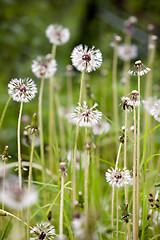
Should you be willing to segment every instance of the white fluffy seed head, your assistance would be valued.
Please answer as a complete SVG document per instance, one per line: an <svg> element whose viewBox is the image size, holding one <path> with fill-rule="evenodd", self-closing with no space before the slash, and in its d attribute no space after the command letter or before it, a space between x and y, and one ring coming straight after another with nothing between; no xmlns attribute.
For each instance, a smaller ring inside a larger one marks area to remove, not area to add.
<svg viewBox="0 0 160 240"><path fill-rule="evenodd" d="M8 94L12 97L14 101L21 102L28 102L34 98L37 92L37 89L36 85L32 79L28 78L22 79L23 78L16 79L18 78L15 78L11 80L8 85Z"/></svg>
<svg viewBox="0 0 160 240"><path fill-rule="evenodd" d="M99 49L95 50L95 49L94 45L90 50L86 44L83 48L83 45L77 45L73 50L71 56L72 63L75 68L79 71L82 72L82 71L89 72L94 71L101 66L102 62L102 55Z"/></svg>
<svg viewBox="0 0 160 240"><path fill-rule="evenodd" d="M32 72L34 73L36 77L40 78L44 77L42 78L49 78L53 76L57 69L57 64L55 60L51 58L53 57L52 56L51 54L47 54L45 57L39 56L34 60L33 59L33 63L31 67L32 68Z"/></svg>
<svg viewBox="0 0 160 240"><path fill-rule="evenodd" d="M60 25L56 24L52 24L48 26L46 30L46 35L49 40L50 43L57 45L61 45L65 43L69 40L70 36L70 32L68 28L64 28Z"/></svg>

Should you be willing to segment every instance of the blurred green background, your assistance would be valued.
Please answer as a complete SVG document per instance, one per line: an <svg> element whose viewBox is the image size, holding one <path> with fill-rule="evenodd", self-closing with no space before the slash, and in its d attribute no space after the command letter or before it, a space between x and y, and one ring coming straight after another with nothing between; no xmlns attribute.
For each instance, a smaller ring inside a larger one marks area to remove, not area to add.
<svg viewBox="0 0 160 240"><path fill-rule="evenodd" d="M34 0L0 0L0 17L1 21L0 28L0 52L1 56L0 61L0 79L1 83L0 92L0 111L1 113L8 98L7 93L8 89L7 85L11 78L28 77L32 77L39 87L39 80L35 78L31 71L32 60L39 55L45 55L51 51L51 45L45 35L45 31L48 25L52 23L58 23L70 29L71 35L70 41L64 45L58 47L56 56L58 67L57 76L61 77L62 91L63 89L63 81L65 74L66 65L71 64L70 55L75 45L82 43L90 46L94 45L102 51L104 61L103 68L109 69L112 64L112 49L109 44L113 39L114 35L117 34L123 37L123 23L129 16L133 15L138 18L138 22L137 27L139 35L133 36L133 42L137 44L139 48L139 58L144 59L147 55L147 26L151 23L155 25L155 34L160 35L160 6L159 1L133 0L115 0L111 1L107 0ZM11 151L16 152L16 136L17 122L19 107L19 103L11 102L3 126L0 138L1 144L1 152L5 144L11 145ZM23 113L32 114L37 111L37 105L38 95L30 104L25 104ZM47 104L48 99L44 98L44 104ZM46 92L48 91L46 87Z"/></svg>

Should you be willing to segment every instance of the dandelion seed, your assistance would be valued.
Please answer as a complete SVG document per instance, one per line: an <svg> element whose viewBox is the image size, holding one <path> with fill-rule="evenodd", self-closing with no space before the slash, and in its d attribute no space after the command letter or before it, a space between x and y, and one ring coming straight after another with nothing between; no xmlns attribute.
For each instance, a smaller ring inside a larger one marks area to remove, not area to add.
<svg viewBox="0 0 160 240"><path fill-rule="evenodd" d="M72 119L74 124L79 124L79 126L86 127L91 127L98 123L100 120L102 116L102 112L101 112L97 110L93 110L99 105L96 103L92 106L94 107L88 108L88 107L85 101L84 100L83 105L82 107L81 104L78 103L79 106L75 108L75 112L70 115Z"/></svg>
<svg viewBox="0 0 160 240"><path fill-rule="evenodd" d="M143 76L143 75L148 73L151 69L147 67L145 67L143 63L142 64L141 60L139 60L135 62L135 65L133 70L129 70L128 72L130 76L131 75L136 76L136 75L139 76Z"/></svg>
<svg viewBox="0 0 160 240"><path fill-rule="evenodd" d="M56 24L52 24L48 26L46 30L46 36L49 40L50 43L57 45L61 45L65 43L69 40L70 36L70 33L68 28L64 28L60 25Z"/></svg>
<svg viewBox="0 0 160 240"><path fill-rule="evenodd" d="M10 178L5 180L4 184L4 188L3 191L0 192L0 201L4 203L8 208L15 209L23 209L36 203L38 199L38 196L36 191L32 188L30 192L31 193L29 193L27 188L24 187L19 189L18 178L14 176L10 176Z"/></svg>
<svg viewBox="0 0 160 240"><path fill-rule="evenodd" d="M71 56L72 63L75 68L79 71L82 72L82 71L89 72L94 71L101 66L102 62L102 55L99 49L95 50L95 49L94 45L90 50L86 44L83 48L83 45L79 45L74 48L72 53Z"/></svg>
<svg viewBox="0 0 160 240"><path fill-rule="evenodd" d="M132 184L132 179L130 173L130 171L124 168L123 170L119 169L115 169L111 168L111 171L109 168L107 173L106 171L105 177L106 175L106 181L113 187L118 187L118 188L123 186L127 184Z"/></svg>
<svg viewBox="0 0 160 240"><path fill-rule="evenodd" d="M118 54L119 58L123 60L124 61L128 61L133 59L137 57L138 53L138 50L136 45L130 45L132 46L124 44L119 46L118 47Z"/></svg>
<svg viewBox="0 0 160 240"><path fill-rule="evenodd" d="M47 239L45 240L51 240L55 238L55 229L53 225L52 225L48 222L43 222L39 223L34 227L33 228L30 232L31 235L30 240L37 240L35 239L39 240L39 239L43 240Z"/></svg>
<svg viewBox="0 0 160 240"><path fill-rule="evenodd" d="M36 93L37 93L37 89L36 85L32 79L27 78L23 79L21 78L19 79L15 78L11 80L8 85L8 94L12 97L14 101L21 102L28 102L34 98Z"/></svg>
<svg viewBox="0 0 160 240"><path fill-rule="evenodd" d="M146 100L143 100L142 102L144 106L144 108L152 117L154 113L154 106L157 100L158 99L154 98L151 97Z"/></svg>
<svg viewBox="0 0 160 240"><path fill-rule="evenodd" d="M151 110L151 114L154 118L156 121L160 122L160 99L159 99L157 100L156 100L152 109Z"/></svg>

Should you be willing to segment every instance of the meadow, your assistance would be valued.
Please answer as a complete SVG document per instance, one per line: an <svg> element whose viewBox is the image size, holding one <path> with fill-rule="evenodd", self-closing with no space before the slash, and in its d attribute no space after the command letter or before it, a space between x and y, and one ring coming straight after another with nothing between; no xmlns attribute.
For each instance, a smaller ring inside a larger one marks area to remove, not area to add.
<svg viewBox="0 0 160 240"><path fill-rule="evenodd" d="M57 23L50 23L41 34L45 48L50 52L44 52L43 46L38 45L38 55L32 52L33 59L29 58L25 66L20 69L18 76L14 76L6 82L2 80L0 115L1 147L0 174L0 240L42 239L77 240L127 239L131 240L160 239L159 171L160 167L159 140L160 105L159 94L157 48L158 38L155 34L154 25L150 24L146 27L147 44L145 50L138 47L132 37L137 29L138 19L133 15L124 21L122 34L110 33L106 52L105 45L95 45L88 46L84 41L74 45L71 51L67 50L67 45L72 39L72 32L67 25L63 26Z"/></svg>

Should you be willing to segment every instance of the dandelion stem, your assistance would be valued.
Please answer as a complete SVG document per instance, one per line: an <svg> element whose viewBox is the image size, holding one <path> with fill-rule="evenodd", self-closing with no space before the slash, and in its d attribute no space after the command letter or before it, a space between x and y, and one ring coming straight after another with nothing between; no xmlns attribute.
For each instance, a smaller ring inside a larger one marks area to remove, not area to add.
<svg viewBox="0 0 160 240"><path fill-rule="evenodd" d="M119 149L118 150L117 157L116 161L115 170L118 169L118 163L121 149L122 143L120 141Z"/></svg>
<svg viewBox="0 0 160 240"><path fill-rule="evenodd" d="M41 163L43 168L45 167L44 151L44 146L43 131L43 126L42 111L42 99L43 95L44 81L44 77L43 79L42 77L41 82L39 97L39 119L40 135L40 149ZM45 174L43 169L42 173L42 181L45 182Z"/></svg>
<svg viewBox="0 0 160 240"><path fill-rule="evenodd" d="M20 128L21 122L22 112L23 106L23 102L21 102L20 107L18 122L17 136L18 152L18 165L19 181L19 188L22 188L22 176L21 161L21 151L20 136Z"/></svg>
<svg viewBox="0 0 160 240"><path fill-rule="evenodd" d="M62 239L63 235L63 214L64 200L64 173L62 173L61 180L61 193L60 208L60 212L59 227L59 231L60 239Z"/></svg>
<svg viewBox="0 0 160 240"><path fill-rule="evenodd" d="M137 240L137 229L136 224L137 226L137 221L136 214L137 216L136 207L136 109L135 105L133 106L134 112L134 145L133 160L133 240Z"/></svg>
<svg viewBox="0 0 160 240"><path fill-rule="evenodd" d="M55 121L54 106L54 98L53 100L54 92L54 78L52 75L49 80L49 165L50 169L55 171L55 167L56 167L54 162L53 151L53 145L54 143L57 148L57 137ZM55 59L56 51L56 45L53 44L52 49L52 59Z"/></svg>
<svg viewBox="0 0 160 240"><path fill-rule="evenodd" d="M127 110L125 110L125 129L124 144L124 168L127 168ZM125 203L128 204L128 197L127 184L125 184Z"/></svg>
<svg viewBox="0 0 160 240"><path fill-rule="evenodd" d="M118 137L118 129L119 125L118 108L118 104L117 87L117 50L118 46L116 44L114 48L113 59L112 76L112 81L113 97L113 110L114 120L116 127L115 132L116 130L115 134L116 140L119 138ZM116 142L117 145L117 141L116 141Z"/></svg>
<svg viewBox="0 0 160 240"><path fill-rule="evenodd" d="M111 210L111 221L112 233L112 237L113 239L113 234L114 220L114 187L112 187L112 197Z"/></svg>
<svg viewBox="0 0 160 240"><path fill-rule="evenodd" d="M139 91L138 100L139 101L138 108L138 114L137 129L137 224L139 221L139 173L140 157L140 77L138 74L138 93ZM138 230L138 225L137 227L137 232Z"/></svg>
<svg viewBox="0 0 160 240"><path fill-rule="evenodd" d="M73 192L73 203L76 199L76 166L77 150L77 146L79 131L79 124L77 124L76 129L75 145L74 150L73 168L72 184ZM80 89L79 100L80 105L82 101L82 93L83 87L84 75L85 71L83 71L81 77L81 84Z"/></svg>
<svg viewBox="0 0 160 240"><path fill-rule="evenodd" d="M119 220L118 207L118 187L116 190L116 216L117 214L116 223L116 236L118 240L118 224Z"/></svg>
<svg viewBox="0 0 160 240"><path fill-rule="evenodd" d="M5 118L6 111L10 102L10 101L12 97L10 96L8 99L8 100L5 106L1 116L0 123L0 130L3 122L4 116Z"/></svg>
<svg viewBox="0 0 160 240"><path fill-rule="evenodd" d="M35 138L35 134L33 134L31 149L30 158L29 172L28 181L28 193L30 194L31 185L32 173L32 168L33 158L34 148ZM28 240L30 239L29 237L29 233L30 217L30 206L28 206L27 211L27 238Z"/></svg>

